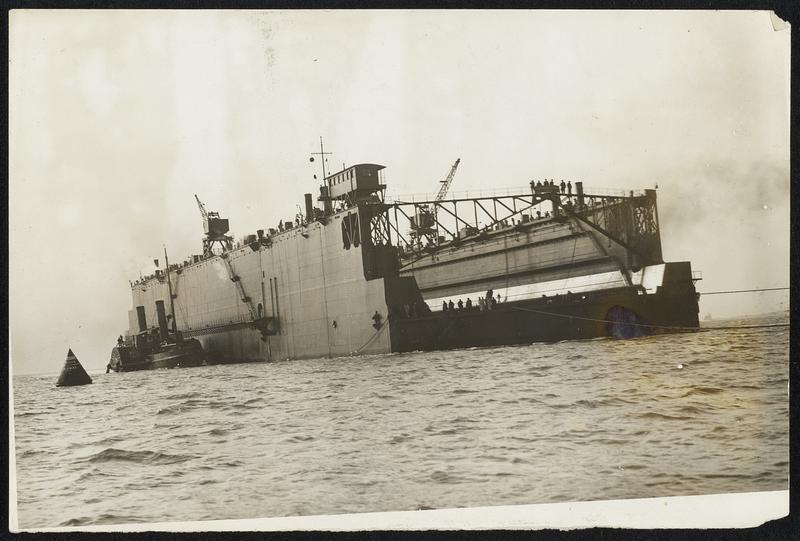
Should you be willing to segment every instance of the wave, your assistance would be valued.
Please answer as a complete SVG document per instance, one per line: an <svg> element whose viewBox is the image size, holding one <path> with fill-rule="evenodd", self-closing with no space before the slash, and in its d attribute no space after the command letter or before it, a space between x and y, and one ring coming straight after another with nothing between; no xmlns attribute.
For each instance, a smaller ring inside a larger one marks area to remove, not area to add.
<svg viewBox="0 0 800 541"><path fill-rule="evenodd" d="M652 412L648 412L637 416L644 419L652 419L675 420L690 420L694 417L682 416L674 416Z"/></svg>
<svg viewBox="0 0 800 541"><path fill-rule="evenodd" d="M631 441L626 439L602 438L591 439L591 443L597 443L603 445L627 445L631 443Z"/></svg>
<svg viewBox="0 0 800 541"><path fill-rule="evenodd" d="M601 405L608 405L603 401L582 400L575 401L574 406L582 406L590 408L595 408Z"/></svg>
<svg viewBox="0 0 800 541"><path fill-rule="evenodd" d="M409 435L404 433L405 434L396 435L392 437L389 441L389 444L393 445L396 444L405 442L410 440L413 438Z"/></svg>
<svg viewBox="0 0 800 541"><path fill-rule="evenodd" d="M180 413L188 409L197 409L201 408L218 409L225 409L231 407L229 403L204 399L188 398L179 403L167 406L158 410L156 414L159 415L166 415ZM251 406L246 406L239 404L237 404L232 407L242 408Z"/></svg>
<svg viewBox="0 0 800 541"><path fill-rule="evenodd" d="M534 377L544 377L548 375L542 372L536 371L532 369L529 369L527 373L529 376ZM500 379L502 378L498 378L496 379Z"/></svg>
<svg viewBox="0 0 800 541"><path fill-rule="evenodd" d="M292 443L298 443L311 441L315 439L313 436L307 435L296 435L285 439L284 441Z"/></svg>
<svg viewBox="0 0 800 541"><path fill-rule="evenodd" d="M476 423L480 422L475 419L470 417L459 416L449 421L452 423Z"/></svg>
<svg viewBox="0 0 800 541"><path fill-rule="evenodd" d="M25 412L15 412L14 415L15 418L29 417L34 416L42 415L46 415L53 412L41 411L29 411Z"/></svg>
<svg viewBox="0 0 800 541"><path fill-rule="evenodd" d="M429 475L430 479L438 483L447 484L453 484L458 483L462 480L459 477L440 470L435 470Z"/></svg>
<svg viewBox="0 0 800 541"><path fill-rule="evenodd" d="M131 451L113 448L107 448L87 458L86 461L93 463L99 463L115 461L130 462L145 464L173 464L187 461L196 457L189 455L175 455L147 450L139 451Z"/></svg>
<svg viewBox="0 0 800 541"><path fill-rule="evenodd" d="M574 404L570 403L565 403L563 404L546 404L546 406L550 408L561 409L570 408L574 407Z"/></svg>
<svg viewBox="0 0 800 541"><path fill-rule="evenodd" d="M679 411L683 413L691 414L695 415L705 413L705 410L702 409L695 406L682 406Z"/></svg>
<svg viewBox="0 0 800 541"><path fill-rule="evenodd" d="M165 398L168 400L182 400L189 399L198 398L202 396L199 392L190 392L189 393L185 393L170 395Z"/></svg>
<svg viewBox="0 0 800 541"><path fill-rule="evenodd" d="M712 394L717 394L725 391L723 389L712 387L697 386L692 388L680 397L685 397L697 394L701 394L705 395Z"/></svg>
<svg viewBox="0 0 800 541"><path fill-rule="evenodd" d="M108 436L96 442L93 442L92 445L103 446L108 446L112 444L120 442L125 440L126 438L119 436Z"/></svg>
<svg viewBox="0 0 800 541"><path fill-rule="evenodd" d="M626 470L640 470L648 468L646 467L648 466L637 464L630 464L628 465L623 465L622 464L621 469Z"/></svg>
<svg viewBox="0 0 800 541"><path fill-rule="evenodd" d="M21 452L17 451L17 457L20 458L26 458L45 453L45 451L38 449L28 449L26 450Z"/></svg>
<svg viewBox="0 0 800 541"><path fill-rule="evenodd" d="M106 478L110 476L95 467L92 467L89 471L85 471L78 476L75 483L83 483L88 482L96 478Z"/></svg>
<svg viewBox="0 0 800 541"><path fill-rule="evenodd" d="M639 402L635 400L628 400L618 397L614 397L612 398L604 399L600 401L601 404L606 405L621 405L626 404L624 405L636 404Z"/></svg>
<svg viewBox="0 0 800 541"><path fill-rule="evenodd" d="M699 477L706 479L738 479L740 480L751 479L753 476L745 474L734 474L714 473L709 474L700 474Z"/></svg>
<svg viewBox="0 0 800 541"><path fill-rule="evenodd" d="M109 513L104 513L94 517L86 517L72 518L62 522L58 525L62 527L91 525L131 523L144 522L145 520L135 516L117 515Z"/></svg>
<svg viewBox="0 0 800 541"><path fill-rule="evenodd" d="M164 408L159 409L156 413L158 415L162 415L169 414L178 413L184 410L184 407L180 404L175 404L177 405L168 406Z"/></svg>

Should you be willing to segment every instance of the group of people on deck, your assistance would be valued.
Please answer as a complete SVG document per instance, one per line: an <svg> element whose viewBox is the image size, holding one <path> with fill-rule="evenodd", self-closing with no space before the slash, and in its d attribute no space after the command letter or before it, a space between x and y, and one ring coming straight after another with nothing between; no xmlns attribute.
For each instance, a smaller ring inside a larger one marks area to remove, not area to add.
<svg viewBox="0 0 800 541"><path fill-rule="evenodd" d="M556 185L553 179L546 180L542 184L542 181L531 182L531 186L535 188L540 188L549 186L552 187L559 187L562 194L572 195L572 185L571 181L564 182L562 178L560 185Z"/></svg>
<svg viewBox="0 0 800 541"><path fill-rule="evenodd" d="M442 311L464 311L462 310L471 311L476 309L480 311L490 310L502 301L502 297L499 293L495 296L490 288L487 292L485 297L478 297L477 303L473 303L471 299L468 296L465 303L461 298L455 303L451 300L442 302Z"/></svg>

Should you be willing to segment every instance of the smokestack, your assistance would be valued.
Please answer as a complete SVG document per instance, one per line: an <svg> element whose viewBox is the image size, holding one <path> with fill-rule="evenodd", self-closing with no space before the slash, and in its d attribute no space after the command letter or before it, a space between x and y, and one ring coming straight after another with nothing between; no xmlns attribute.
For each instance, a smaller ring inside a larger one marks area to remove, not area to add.
<svg viewBox="0 0 800 541"><path fill-rule="evenodd" d="M549 198L551 202L553 216L556 217L560 216L560 197L556 194L552 194Z"/></svg>
<svg viewBox="0 0 800 541"><path fill-rule="evenodd" d="M331 202L329 198L329 188L326 186L320 186L320 192L321 194L319 199L323 201L324 211L325 216L332 214L332 206Z"/></svg>
<svg viewBox="0 0 800 541"><path fill-rule="evenodd" d="M584 206L584 199L583 186L582 181L576 181L575 186L576 188L577 200L579 208Z"/></svg>
<svg viewBox="0 0 800 541"><path fill-rule="evenodd" d="M304 194L305 200L305 207L306 211L305 215L307 223L311 223L314 219L314 215L312 197L311 193Z"/></svg>
<svg viewBox="0 0 800 541"><path fill-rule="evenodd" d="M145 311L145 306L137 306L136 308L137 316L138 320L139 332L142 332L147 330L146 316Z"/></svg>
<svg viewBox="0 0 800 541"><path fill-rule="evenodd" d="M163 340L168 337L168 330L165 309L164 301L161 300L156 301L156 306L157 316L161 339Z"/></svg>

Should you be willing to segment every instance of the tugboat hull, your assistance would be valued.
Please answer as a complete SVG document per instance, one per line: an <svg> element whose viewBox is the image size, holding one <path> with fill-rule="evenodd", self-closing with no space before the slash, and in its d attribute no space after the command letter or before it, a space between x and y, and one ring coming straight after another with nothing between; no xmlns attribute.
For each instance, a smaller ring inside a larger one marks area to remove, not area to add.
<svg viewBox="0 0 800 541"><path fill-rule="evenodd" d="M199 366L205 363L206 357L200 342L195 339L186 339L182 345L178 345L173 349L168 350L152 354L150 362L152 369L167 368L173 368L195 366Z"/></svg>
<svg viewBox="0 0 800 541"><path fill-rule="evenodd" d="M147 353L140 352L135 346L118 346L113 348L108 369L116 372L126 372L164 368L173 368L205 365L206 355L199 341L194 338L186 339L180 344L172 344L162 351Z"/></svg>

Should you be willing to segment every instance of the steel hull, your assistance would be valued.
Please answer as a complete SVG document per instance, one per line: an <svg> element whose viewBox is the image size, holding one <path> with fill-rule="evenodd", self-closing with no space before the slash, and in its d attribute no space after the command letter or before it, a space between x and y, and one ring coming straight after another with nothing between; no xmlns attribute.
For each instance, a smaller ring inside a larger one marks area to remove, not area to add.
<svg viewBox="0 0 800 541"><path fill-rule="evenodd" d="M641 295L631 288L585 295L574 295L569 298L543 299L497 304L490 310L460 310L440 312L417 318L399 319L392 322L393 350L400 352L423 350L439 350L598 338L603 337L629 338L663 333L692 331L698 327L696 294L690 293ZM618 318L619 313L626 314L628 318Z"/></svg>

